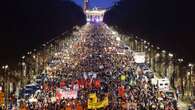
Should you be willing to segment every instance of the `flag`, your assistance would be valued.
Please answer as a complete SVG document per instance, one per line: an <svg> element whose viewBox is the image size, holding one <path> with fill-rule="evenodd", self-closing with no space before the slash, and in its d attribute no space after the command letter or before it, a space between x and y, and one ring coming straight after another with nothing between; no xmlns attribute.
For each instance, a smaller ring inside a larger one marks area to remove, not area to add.
<svg viewBox="0 0 195 110"><path fill-rule="evenodd" d="M96 109L103 108L109 105L109 100L107 95L104 99L105 100L103 100L99 102L96 101L98 100L96 94L97 93L91 93L93 94L89 94L88 105L88 109Z"/></svg>
<svg viewBox="0 0 195 110"><path fill-rule="evenodd" d="M95 86L96 88L100 88L101 84L100 85L100 80L96 80L95 82Z"/></svg>
<svg viewBox="0 0 195 110"><path fill-rule="evenodd" d="M120 80L121 78L121 82L122 81L126 80L126 76L125 75L121 75Z"/></svg>
<svg viewBox="0 0 195 110"><path fill-rule="evenodd" d="M118 88L118 93L120 97L124 97L125 93L125 91L124 86L122 86Z"/></svg>

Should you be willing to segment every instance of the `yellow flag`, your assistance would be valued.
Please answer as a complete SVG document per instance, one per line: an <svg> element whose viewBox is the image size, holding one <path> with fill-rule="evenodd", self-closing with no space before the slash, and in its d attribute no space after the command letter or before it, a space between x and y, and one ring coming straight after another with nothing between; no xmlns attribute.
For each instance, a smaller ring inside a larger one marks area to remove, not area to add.
<svg viewBox="0 0 195 110"><path fill-rule="evenodd" d="M123 82L126 78L126 76L125 75L121 75L121 77L120 77Z"/></svg>
<svg viewBox="0 0 195 110"><path fill-rule="evenodd" d="M97 98L96 93L91 93L93 94L89 94L88 105L88 109L95 109L96 107L97 102Z"/></svg>
<svg viewBox="0 0 195 110"><path fill-rule="evenodd" d="M2 92L0 92L0 105L3 105L4 103L4 93Z"/></svg>
<svg viewBox="0 0 195 110"><path fill-rule="evenodd" d="M103 108L109 105L108 97L105 97L103 101L99 102L96 104L96 108Z"/></svg>
<svg viewBox="0 0 195 110"><path fill-rule="evenodd" d="M103 100L99 102L97 102L97 97L95 93L93 94L89 94L88 105L88 109L96 109L103 108L109 105L109 100L107 95L104 99L105 100Z"/></svg>

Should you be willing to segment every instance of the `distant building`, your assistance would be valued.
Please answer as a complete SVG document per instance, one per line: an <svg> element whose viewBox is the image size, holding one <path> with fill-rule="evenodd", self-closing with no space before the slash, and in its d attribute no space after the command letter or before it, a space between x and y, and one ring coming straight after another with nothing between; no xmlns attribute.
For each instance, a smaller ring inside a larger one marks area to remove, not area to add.
<svg viewBox="0 0 195 110"><path fill-rule="evenodd" d="M87 22L102 22L103 20L104 15L106 11L106 9L103 9L95 8L91 10L87 10L85 11Z"/></svg>
<svg viewBox="0 0 195 110"><path fill-rule="evenodd" d="M106 11L106 9L103 9L95 7L96 8L90 9L89 6L89 0L84 0L83 3L83 10L86 15L86 20L88 23L97 22L102 22L103 20L104 15Z"/></svg>

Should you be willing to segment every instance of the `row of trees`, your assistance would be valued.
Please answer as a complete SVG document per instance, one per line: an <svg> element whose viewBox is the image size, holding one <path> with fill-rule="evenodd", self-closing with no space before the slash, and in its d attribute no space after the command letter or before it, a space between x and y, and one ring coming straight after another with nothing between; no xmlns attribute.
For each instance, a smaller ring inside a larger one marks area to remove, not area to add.
<svg viewBox="0 0 195 110"><path fill-rule="evenodd" d="M132 34L140 36L142 38L152 42L154 44L167 50L177 53L177 55L186 57L185 59L189 61L194 61L195 63L195 53L193 43L194 43L195 29L195 21L192 19L195 19L195 15L193 14L194 6L193 0L184 1L182 0L157 0L159 1L153 0L121 0L115 4L112 8L105 13L104 22L116 28L118 31Z"/></svg>
<svg viewBox="0 0 195 110"><path fill-rule="evenodd" d="M153 71L157 77L166 77L170 79L171 85L174 89L178 89L183 97L186 96L193 96L195 95L195 91L194 87L195 87L193 75L194 71L194 65L192 64L188 64L187 66L183 58L180 58L178 57L174 54L170 52L160 49L160 47L157 47L145 40L144 40L132 35L122 35L122 39L126 42L126 44L130 46L131 49L137 52L145 52L146 54L146 62L150 67Z"/></svg>
<svg viewBox="0 0 195 110"><path fill-rule="evenodd" d="M144 51L144 50L148 53L148 57L153 70L161 76L164 74L168 75L172 83L172 86L176 88L180 87L183 95L188 93L192 96L193 89L192 74L194 70L193 66L188 62L195 62L194 57L195 53L193 52L194 48L192 45L194 41L193 38L194 34L195 21L191 19L195 17L192 13L192 6L191 1L184 3L179 0L148 0L121 0L116 3L113 7L106 12L104 18L104 22L111 26L119 32L125 34L128 39L131 39L129 44L133 50L138 51ZM144 40L150 41L149 46L147 42L145 47ZM168 54L171 52L173 54Z"/></svg>
<svg viewBox="0 0 195 110"><path fill-rule="evenodd" d="M14 94L18 94L20 88L24 85L29 83L36 74L41 73L45 69L44 65L48 59L47 58L52 56L48 56L49 50L52 52L55 52L60 38L73 37L68 34L75 30L76 25L80 26L86 23L85 15L83 12L82 8L78 6L73 2L69 0L27 0L29 1L23 0L16 1L12 1L12 3L9 1L5 1L0 4L0 11L5 11L1 13L0 28L0 34L1 38L0 43L0 52L1 50L0 59L0 63L1 67L0 72L0 84L5 94L6 103L5 101L6 106L8 102L8 97Z"/></svg>

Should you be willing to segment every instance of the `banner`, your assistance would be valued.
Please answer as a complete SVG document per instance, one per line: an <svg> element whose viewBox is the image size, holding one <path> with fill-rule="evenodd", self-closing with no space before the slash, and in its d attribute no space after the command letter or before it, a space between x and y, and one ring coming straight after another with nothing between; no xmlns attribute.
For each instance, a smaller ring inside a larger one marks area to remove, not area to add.
<svg viewBox="0 0 195 110"><path fill-rule="evenodd" d="M99 102L97 101L98 99L95 93L91 94L89 94L88 105L88 109L96 109L103 108L109 105L109 100L107 95L104 99L105 100L103 100Z"/></svg>
<svg viewBox="0 0 195 110"><path fill-rule="evenodd" d="M93 94L89 94L89 97L88 102L91 103L96 104L97 102L97 98L96 93L91 93Z"/></svg>
<svg viewBox="0 0 195 110"><path fill-rule="evenodd" d="M56 98L59 99L64 99L62 98L69 99L76 99L78 96L78 91L74 90L66 91L62 89L57 89L56 94Z"/></svg>
<svg viewBox="0 0 195 110"><path fill-rule="evenodd" d="M101 86L100 80L95 80L95 86L96 88L100 88Z"/></svg>
<svg viewBox="0 0 195 110"><path fill-rule="evenodd" d="M2 92L0 92L0 105L4 105L5 104L4 99L4 93Z"/></svg>
<svg viewBox="0 0 195 110"><path fill-rule="evenodd" d="M124 97L125 93L125 89L124 86L122 86L118 88L118 94L120 97Z"/></svg>
<svg viewBox="0 0 195 110"><path fill-rule="evenodd" d="M99 102L96 104L96 108L103 108L109 105L109 102L108 97L109 96L105 97L103 101Z"/></svg>
<svg viewBox="0 0 195 110"><path fill-rule="evenodd" d="M145 52L134 52L134 59L136 63L145 63L145 59L146 60L145 58L146 56Z"/></svg>

